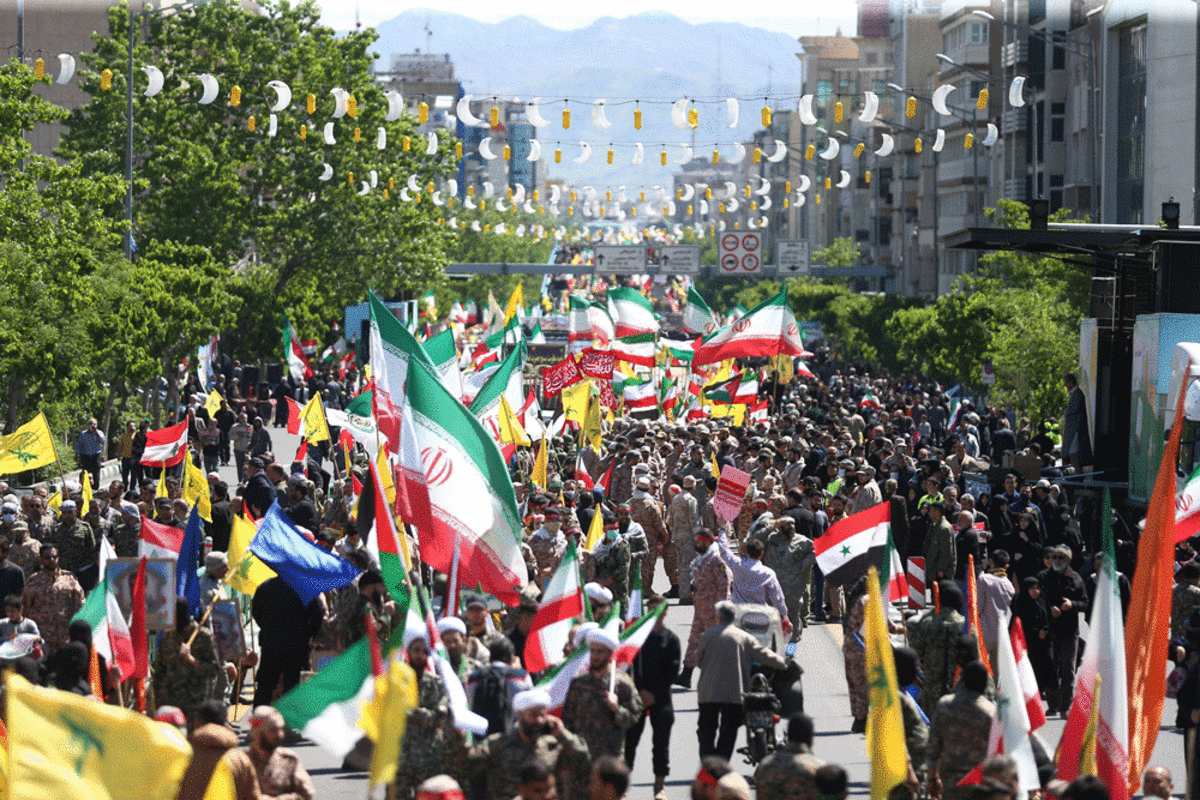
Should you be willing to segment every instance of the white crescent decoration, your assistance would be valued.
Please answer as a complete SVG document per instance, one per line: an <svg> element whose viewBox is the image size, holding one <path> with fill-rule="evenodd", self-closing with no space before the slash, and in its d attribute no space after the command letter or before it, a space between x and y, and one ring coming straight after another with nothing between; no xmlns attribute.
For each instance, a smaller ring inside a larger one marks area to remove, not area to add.
<svg viewBox="0 0 1200 800"><path fill-rule="evenodd" d="M481 224L479 220L473 220L470 226L471 230L478 233L482 232L482 228Z"/></svg>
<svg viewBox="0 0 1200 800"><path fill-rule="evenodd" d="M737 188L735 183L731 181L725 181L725 193L726 197L732 197L736 194Z"/></svg>
<svg viewBox="0 0 1200 800"><path fill-rule="evenodd" d="M579 145L581 149L581 153L577 158L573 159L573 163L580 164L586 163L590 159L592 152L591 144L580 140Z"/></svg>
<svg viewBox="0 0 1200 800"><path fill-rule="evenodd" d="M817 119L813 112L812 108L813 96L809 94L801 96L798 106L798 114L802 123L806 125L817 125Z"/></svg>
<svg viewBox="0 0 1200 800"><path fill-rule="evenodd" d="M76 61L74 55L67 53L57 55L60 62L60 70L59 75L56 80L56 83L62 85L67 83L71 80L75 73L76 67Z"/></svg>
<svg viewBox="0 0 1200 800"><path fill-rule="evenodd" d="M530 151L526 158L530 162L535 162L541 159L542 153L542 149L540 141L536 139L529 139Z"/></svg>
<svg viewBox="0 0 1200 800"><path fill-rule="evenodd" d="M523 224L518 224L515 232L517 236L521 237L525 236L526 232L526 226Z"/></svg>
<svg viewBox="0 0 1200 800"><path fill-rule="evenodd" d="M838 189L843 189L849 186L851 180L851 176L849 172L845 170L840 170L840 180L835 184Z"/></svg>
<svg viewBox="0 0 1200 800"><path fill-rule="evenodd" d="M771 191L771 181L760 176L758 176L761 182L759 187L753 193L758 196L766 196Z"/></svg>
<svg viewBox="0 0 1200 800"><path fill-rule="evenodd" d="M987 134L982 143L985 146L990 147L994 145L998 139L998 127L993 123L987 123Z"/></svg>
<svg viewBox="0 0 1200 800"><path fill-rule="evenodd" d="M491 149L492 137L485 137L479 142L478 151L480 156L489 161L496 159L496 154Z"/></svg>
<svg viewBox="0 0 1200 800"><path fill-rule="evenodd" d="M489 181L484 181L482 184L484 198L489 199L495 195L495 188L493 183Z"/></svg>
<svg viewBox="0 0 1200 800"><path fill-rule="evenodd" d="M504 212L508 210L507 204L501 199L497 199L494 205L496 210L500 212Z"/></svg>
<svg viewBox="0 0 1200 800"><path fill-rule="evenodd" d="M164 83L164 76L160 69L152 65L144 65L141 69L147 75L148 81L148 85L143 94L147 97L153 97L158 94L162 90Z"/></svg>
<svg viewBox="0 0 1200 800"><path fill-rule="evenodd" d="M514 206L525 201L525 186L519 183L513 193L512 200Z"/></svg>
<svg viewBox="0 0 1200 800"><path fill-rule="evenodd" d="M278 127L278 118L276 114L269 114L268 136L272 138L276 136Z"/></svg>
<svg viewBox="0 0 1200 800"><path fill-rule="evenodd" d="M611 122L607 120L605 112L606 99L598 99L592 104L591 115L592 123L597 129L606 130L612 126Z"/></svg>
<svg viewBox="0 0 1200 800"><path fill-rule="evenodd" d="M764 197L759 204L759 210L763 211L767 211L772 207L773 203L770 197Z"/></svg>
<svg viewBox="0 0 1200 800"><path fill-rule="evenodd" d="M873 122L878 112L879 98L875 92L867 90L864 94L864 107L859 117L859 121L866 123Z"/></svg>
<svg viewBox="0 0 1200 800"><path fill-rule="evenodd" d="M366 181L361 181L361 189L356 193L360 196L365 196L370 192L371 188L370 184Z"/></svg>
<svg viewBox="0 0 1200 800"><path fill-rule="evenodd" d="M683 202L690 202L693 198L695 194L695 188L690 184L685 184L679 198Z"/></svg>
<svg viewBox="0 0 1200 800"><path fill-rule="evenodd" d="M726 229L726 224L724 220L718 220L717 231L720 232L724 232Z"/></svg>
<svg viewBox="0 0 1200 800"><path fill-rule="evenodd" d="M804 206L806 202L806 196L802 194L798 194L796 198L796 205L798 209Z"/></svg>
<svg viewBox="0 0 1200 800"><path fill-rule="evenodd" d="M699 211L701 216L706 216L709 212L709 205L707 200L701 199L699 202Z"/></svg>
<svg viewBox="0 0 1200 800"><path fill-rule="evenodd" d="M216 98L219 91L219 87L217 79L212 75L208 73L204 73L197 76L203 87L202 97L198 100L198 104L205 105L211 104Z"/></svg>
<svg viewBox="0 0 1200 800"><path fill-rule="evenodd" d="M731 214L736 212L739 207L739 202L736 197L731 197L726 200L726 212Z"/></svg>
<svg viewBox="0 0 1200 800"><path fill-rule="evenodd" d="M319 178L322 181L327 181L331 180L334 174L333 167L329 164L323 162L323 171Z"/></svg>
<svg viewBox="0 0 1200 800"><path fill-rule="evenodd" d="M431 196L431 200L435 206L439 206L440 207L444 205L444 201L441 195L441 191L439 190L434 192Z"/></svg>
<svg viewBox="0 0 1200 800"><path fill-rule="evenodd" d="M549 120L545 119L540 113L539 107L540 97L530 100L526 106L526 118L532 125L538 128L544 127L550 124Z"/></svg>
<svg viewBox="0 0 1200 800"><path fill-rule="evenodd" d="M768 162L773 163L778 163L784 159L787 155L788 149L784 141L777 139L775 141L775 152L771 155L767 157Z"/></svg>
<svg viewBox="0 0 1200 800"><path fill-rule="evenodd" d="M1009 93L1009 103L1014 108L1020 108L1025 106L1026 104L1023 94L1024 85L1026 80L1026 76L1016 76L1010 84Z"/></svg>
<svg viewBox="0 0 1200 800"><path fill-rule="evenodd" d="M744 159L746 155L746 149L744 145L740 143L734 143L735 152L734 156L728 159L727 160L730 165L736 165L741 163Z"/></svg>
<svg viewBox="0 0 1200 800"><path fill-rule="evenodd" d="M945 132L943 128L938 128L935 136L935 140L931 147L932 152L941 152L944 146L945 140Z"/></svg>
<svg viewBox="0 0 1200 800"><path fill-rule="evenodd" d="M449 179L447 182L449 196L458 196L458 184L456 179Z"/></svg>
<svg viewBox="0 0 1200 800"><path fill-rule="evenodd" d="M276 99L269 109L276 113L284 110L291 104L292 98L292 93L290 88L285 82L278 80L272 80L268 82L267 86L276 92Z"/></svg>
<svg viewBox="0 0 1200 800"><path fill-rule="evenodd" d="M496 224L493 230L495 234L504 234L507 230L506 226L504 222L500 222Z"/></svg>
<svg viewBox="0 0 1200 800"><path fill-rule="evenodd" d="M377 126L377 138L376 147L378 150L382 150L386 149L387 143L387 134L386 129L382 126Z"/></svg>
<svg viewBox="0 0 1200 800"><path fill-rule="evenodd" d="M407 187L402 187L399 194L400 198L404 202L412 202L412 197L409 193Z"/></svg>
<svg viewBox="0 0 1200 800"><path fill-rule="evenodd" d="M415 175L410 175L406 182L406 186L411 192L416 193L420 193L420 187L418 183Z"/></svg>
<svg viewBox="0 0 1200 800"><path fill-rule="evenodd" d="M676 205L674 201L668 201L668 216L672 217L676 215Z"/></svg>
<svg viewBox="0 0 1200 800"><path fill-rule="evenodd" d="M768 219L766 216L762 216L759 218L759 222L758 226L760 229L764 228L768 226Z"/></svg>
<svg viewBox="0 0 1200 800"><path fill-rule="evenodd" d="M438 149L438 138L436 134L432 132L427 132L427 144L425 152L426 154L431 156L436 154Z"/></svg>
<svg viewBox="0 0 1200 800"><path fill-rule="evenodd" d="M644 161L644 148L643 143L639 142L635 144L634 154L631 162L635 165L641 165Z"/></svg>
<svg viewBox="0 0 1200 800"><path fill-rule="evenodd" d="M458 225L457 216L453 216L448 220L448 224L451 229L457 229Z"/></svg>
<svg viewBox="0 0 1200 800"><path fill-rule="evenodd" d="M376 170L370 170L369 176L370 178L370 184L372 188L376 188L378 184L378 174Z"/></svg>
<svg viewBox="0 0 1200 800"><path fill-rule="evenodd" d="M481 124L481 120L473 115L470 110L470 103L473 96L468 94L463 96L457 103L456 108L456 114L463 124L469 127L476 127Z"/></svg>
<svg viewBox="0 0 1200 800"><path fill-rule="evenodd" d="M894 139L890 134L884 133L882 136L882 145L875 151L875 155L879 157L885 157L891 154L894 148Z"/></svg>
<svg viewBox="0 0 1200 800"><path fill-rule="evenodd" d="M680 142L681 156L677 163L681 165L690 161L693 157L693 148L689 145Z"/></svg>
<svg viewBox="0 0 1200 800"><path fill-rule="evenodd" d="M673 125L678 128L685 130L689 128L687 117L687 106L688 102L687 97L673 102L671 112L671 120Z"/></svg>
<svg viewBox="0 0 1200 800"><path fill-rule="evenodd" d="M828 141L827 149L819 154L822 159L830 161L837 157L840 150L840 145L837 139L831 136Z"/></svg>
<svg viewBox="0 0 1200 800"><path fill-rule="evenodd" d="M731 97L726 99L727 121L727 128L732 129L737 127L739 120L739 101L735 98Z"/></svg>
<svg viewBox="0 0 1200 800"><path fill-rule="evenodd" d="M404 110L404 101L401 93L395 90L391 90L384 93L388 103L388 111L385 117L385 121L396 121L400 117Z"/></svg>
<svg viewBox="0 0 1200 800"><path fill-rule="evenodd" d="M946 101L948 97L956 88L953 84L944 84L935 89L931 97L931 104L937 113L943 116L950 116L951 112L947 106Z"/></svg>
<svg viewBox="0 0 1200 800"><path fill-rule="evenodd" d="M349 93L344 89L340 87L335 87L328 92L335 97L335 109L333 115L334 120L344 117L348 110L348 105Z"/></svg>
<svg viewBox="0 0 1200 800"><path fill-rule="evenodd" d="M327 145L336 145L336 140L334 134L334 122L327 122L324 127L323 136L324 134L324 140Z"/></svg>
<svg viewBox="0 0 1200 800"><path fill-rule="evenodd" d="M561 190L560 186L556 184L551 187L551 195L550 200L551 204L556 204L560 201L561 195Z"/></svg>
<svg viewBox="0 0 1200 800"><path fill-rule="evenodd" d="M469 196L463 200L463 206L471 210L474 210L478 207L476 203Z"/></svg>
<svg viewBox="0 0 1200 800"><path fill-rule="evenodd" d="M810 188L811 182L810 178L806 175L800 175L799 180L799 185L797 191L801 195Z"/></svg>
<svg viewBox="0 0 1200 800"><path fill-rule="evenodd" d="M523 211L528 214L533 214L537 212L529 200L526 200L522 207Z"/></svg>

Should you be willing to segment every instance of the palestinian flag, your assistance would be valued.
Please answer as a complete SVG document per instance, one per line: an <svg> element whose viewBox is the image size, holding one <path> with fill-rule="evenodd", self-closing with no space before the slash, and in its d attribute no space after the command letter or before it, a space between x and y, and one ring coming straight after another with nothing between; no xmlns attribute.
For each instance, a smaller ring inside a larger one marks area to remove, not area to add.
<svg viewBox="0 0 1200 800"><path fill-rule="evenodd" d="M292 378L297 381L306 381L312 377L312 371L305 354L303 346L290 323L285 313L282 318L282 342L284 354L284 359L288 366Z"/></svg>
<svg viewBox="0 0 1200 800"><path fill-rule="evenodd" d="M107 575L90 592L85 603L71 620L84 620L90 624L96 652L105 657L109 665L120 667L122 681L133 676L135 666L132 640L129 627L121 611L114 592L110 590Z"/></svg>
<svg viewBox="0 0 1200 800"><path fill-rule="evenodd" d="M611 461L604 473L595 485L603 489L606 496L609 493L610 489L612 474L615 461ZM640 570L635 570L635 574L640 574Z"/></svg>
<svg viewBox="0 0 1200 800"><path fill-rule="evenodd" d="M526 352L525 344L521 343L504 360L483 385L470 404L469 410L498 441L500 432L500 401L502 397L506 398L511 409L523 407L525 397L523 375Z"/></svg>
<svg viewBox="0 0 1200 800"><path fill-rule="evenodd" d="M870 566L876 566L889 585L889 601L907 599L907 588L902 567L891 538L890 523L890 504L885 502L834 523L814 544L816 559L830 586L842 586L858 578Z"/></svg>
<svg viewBox="0 0 1200 800"><path fill-rule="evenodd" d="M653 367L655 363L656 346L654 333L648 332L621 336L612 340L611 349L616 360L647 367Z"/></svg>
<svg viewBox="0 0 1200 800"><path fill-rule="evenodd" d="M524 648L523 659L526 669L532 673L542 671L557 661L568 643L573 620L584 613L584 596L582 586L580 565L576 542L571 540L561 562L546 586L542 601L534 617Z"/></svg>
<svg viewBox="0 0 1200 800"><path fill-rule="evenodd" d="M360 532L367 531L360 536L367 551L380 566L381 573L389 592L397 602L407 602L407 573L410 560L407 537L397 529L389 505L386 490L376 462L370 462L368 481L360 488L359 515L356 524Z"/></svg>
<svg viewBox="0 0 1200 800"><path fill-rule="evenodd" d="M749 404L757 402L758 384L756 377L749 373L736 375L723 381L715 382L704 387L704 395L707 400L716 404Z"/></svg>
<svg viewBox="0 0 1200 800"><path fill-rule="evenodd" d="M647 333L656 333L659 329L659 320L649 300L635 288L615 287L608 290L607 295L610 306L615 310L614 317L616 337L621 337Z"/></svg>
<svg viewBox="0 0 1200 800"><path fill-rule="evenodd" d="M710 308L696 289L692 285L687 291L687 303L683 312L683 329L685 333L707 335L716 331L719 326Z"/></svg>
<svg viewBox="0 0 1200 800"><path fill-rule="evenodd" d="M729 325L705 337L693 359L692 368L733 358L768 357L783 354L798 356L808 355L804 349L802 336L789 303L785 288L776 296L765 301Z"/></svg>
<svg viewBox="0 0 1200 800"><path fill-rule="evenodd" d="M664 339L659 340L660 351L665 353L669 358L671 366L690 366L695 354L695 346L701 341L700 337L693 341L685 341Z"/></svg>
<svg viewBox="0 0 1200 800"><path fill-rule="evenodd" d="M156 467L169 467L177 465L181 462L187 453L188 426L186 421L170 427L147 432L146 445L140 463L145 466Z"/></svg>

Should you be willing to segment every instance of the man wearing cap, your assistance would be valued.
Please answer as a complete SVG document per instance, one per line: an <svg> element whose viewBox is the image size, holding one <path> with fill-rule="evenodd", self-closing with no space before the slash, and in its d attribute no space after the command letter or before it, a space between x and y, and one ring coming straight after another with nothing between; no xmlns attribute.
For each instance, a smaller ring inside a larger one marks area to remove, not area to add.
<svg viewBox="0 0 1200 800"><path fill-rule="evenodd" d="M262 796L285 798L289 800L311 800L315 795L315 788L309 775L295 752L282 746L286 734L283 717L272 706L258 706L250 715L250 744L245 751L254 767Z"/></svg>
<svg viewBox="0 0 1200 800"><path fill-rule="evenodd" d="M12 543L9 553L9 560L21 568L27 577L33 573L38 567L38 558L41 542L31 536L27 522L16 517L15 512L7 511L3 513L3 524L0 528L0 533L9 537Z"/></svg>
<svg viewBox="0 0 1200 800"><path fill-rule="evenodd" d="M683 476L682 483L683 491L679 493L671 500L668 508L667 525L670 532L671 542L669 546L675 549L677 575L672 576L672 584L678 586L678 592L681 604L691 604L690 588L691 580L691 562L694 556L694 533L701 527L700 508L695 495L696 480L693 475Z"/></svg>
<svg viewBox="0 0 1200 800"><path fill-rule="evenodd" d="M631 679L612 664L612 657L619 644L616 634L604 628L596 628L588 631L586 638L589 650L590 660L588 672L572 679L563 706L563 722L567 729L581 736L587 744L590 756L594 759L604 756L620 758L623 752L626 731L635 724L643 713L642 702Z"/></svg>
<svg viewBox="0 0 1200 800"><path fill-rule="evenodd" d="M565 510L560 505L545 509L543 524L529 537L529 544L537 563L539 580L543 582L548 581L560 564L566 548L566 540L561 532L562 520Z"/></svg>
<svg viewBox="0 0 1200 800"><path fill-rule="evenodd" d="M204 573L199 578L200 597L199 612L202 618L209 606L220 598L223 582L229 571L228 559L226 553L219 551L212 551L205 555L204 561L205 565ZM211 622L207 623L211 628Z"/></svg>
<svg viewBox="0 0 1200 800"><path fill-rule="evenodd" d="M473 773L486 779L485 797L489 800L511 800L519 794L522 769L530 762L537 762L555 777L560 798L575 775L586 782L589 763L588 746L582 738L569 731L560 719L547 713L553 701L544 689L531 689L517 694L513 700L513 710L516 723L511 731L490 735L471 749L468 762Z"/></svg>
<svg viewBox="0 0 1200 800"><path fill-rule="evenodd" d="M247 463L248 480L243 495L244 502L251 514L257 518L261 518L275 501L276 495L276 489L264 471L265 463L261 458L254 456ZM257 424L261 426L260 418Z"/></svg>
<svg viewBox="0 0 1200 800"><path fill-rule="evenodd" d="M849 513L853 515L879 504L883 501L882 493L875 479L876 471L874 467L865 465L857 469L857 485L854 492Z"/></svg>
<svg viewBox="0 0 1200 800"><path fill-rule="evenodd" d="M612 502L620 504L628 501L634 488L634 472L641 460L640 452L631 449L623 458L615 461L611 478L609 497Z"/></svg>
<svg viewBox="0 0 1200 800"><path fill-rule="evenodd" d="M656 560L661 552L668 577L672 579L671 588L664 596L674 598L679 596L677 583L678 575L674 548L670 546L670 538L663 517L661 504L650 493L650 481L648 477L638 478L635 490L629 500L631 518L641 526L646 533L647 553L641 563L643 591L652 591Z"/></svg>
<svg viewBox="0 0 1200 800"><path fill-rule="evenodd" d="M602 521L604 533L600 541L593 548L591 556L596 582L610 594L611 602L619 604L623 610L627 610L629 597L629 583L632 560L629 540L620 535L616 516L602 509L597 509L595 513L603 514Z"/></svg>
<svg viewBox="0 0 1200 800"><path fill-rule="evenodd" d="M64 500L60 507L60 520L49 540L58 547L60 558L60 565L65 571L76 572L96 561L97 543L91 527L88 523L78 518L76 501Z"/></svg>
<svg viewBox="0 0 1200 800"><path fill-rule="evenodd" d="M815 563L814 544L810 538L796 532L794 518L785 515L776 520L774 532L764 525L755 535L764 545L763 563L774 571L782 589L789 619L792 627L792 641L798 641L807 622L812 568Z"/></svg>
<svg viewBox="0 0 1200 800"><path fill-rule="evenodd" d="M120 514L118 522L114 527L109 538L118 557L129 558L137 556L140 538L141 516L140 510L136 504L130 501L122 501L118 507Z"/></svg>

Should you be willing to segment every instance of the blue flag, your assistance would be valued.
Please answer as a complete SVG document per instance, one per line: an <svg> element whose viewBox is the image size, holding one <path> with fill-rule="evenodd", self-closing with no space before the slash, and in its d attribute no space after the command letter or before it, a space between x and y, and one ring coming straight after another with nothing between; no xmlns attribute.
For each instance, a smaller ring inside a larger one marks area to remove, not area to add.
<svg viewBox="0 0 1200 800"><path fill-rule="evenodd" d="M256 534L249 547L251 552L274 570L297 594L306 607L319 594L346 586L356 579L360 573L357 567L326 550L304 537L283 513L277 502L273 502L260 523Z"/></svg>
<svg viewBox="0 0 1200 800"><path fill-rule="evenodd" d="M197 572L203 545L204 532L197 505L193 505L189 516L176 566L176 579L177 595L187 598L193 617L199 618L201 595Z"/></svg>

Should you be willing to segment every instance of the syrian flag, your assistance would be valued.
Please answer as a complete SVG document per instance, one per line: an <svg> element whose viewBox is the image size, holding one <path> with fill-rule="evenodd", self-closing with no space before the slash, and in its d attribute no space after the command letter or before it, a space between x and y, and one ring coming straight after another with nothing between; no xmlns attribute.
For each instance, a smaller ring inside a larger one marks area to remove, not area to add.
<svg viewBox="0 0 1200 800"><path fill-rule="evenodd" d="M291 325L285 313L282 319L282 341L285 358L292 378L297 381L306 381L312 377L312 371L302 345L294 329Z"/></svg>
<svg viewBox="0 0 1200 800"><path fill-rule="evenodd" d="M891 540L889 503L881 503L841 520L830 527L814 544L816 560L830 586L841 586L857 578L870 566L876 566L882 574L889 574L889 600L907 599L907 589L901 564ZM899 593L900 585L904 586L903 592Z"/></svg>
<svg viewBox="0 0 1200 800"><path fill-rule="evenodd" d="M685 333L707 335L715 332L719 327L710 308L696 289L692 286L688 288L687 303L684 309L682 325Z"/></svg>
<svg viewBox="0 0 1200 800"><path fill-rule="evenodd" d="M610 303L616 312L613 316L616 336L621 337L647 333L656 333L660 328L658 318L649 300L635 288L615 287L608 290L607 296Z"/></svg>
<svg viewBox="0 0 1200 800"><path fill-rule="evenodd" d="M170 525L161 524L143 516L141 527L138 556L142 557L177 560L186 535L186 530Z"/></svg>
<svg viewBox="0 0 1200 800"><path fill-rule="evenodd" d="M561 562L546 586L542 602L535 615L524 648L523 659L526 669L532 673L541 671L553 664L560 658L568 642L574 618L584 613L584 602L579 561L576 542L571 540Z"/></svg>
<svg viewBox="0 0 1200 800"><path fill-rule="evenodd" d="M1190 475L1176 498L1176 509L1175 544L1181 543L1200 532L1200 465L1196 470Z"/></svg>
<svg viewBox="0 0 1200 800"><path fill-rule="evenodd" d="M143 465L153 467L170 467L180 464L187 452L188 430L187 422L183 421L177 425L162 429L147 432L145 449L140 462Z"/></svg>
<svg viewBox="0 0 1200 800"><path fill-rule="evenodd" d="M779 294L767 300L729 325L705 337L703 342L693 358L693 367L717 362L732 358L765 357L780 355L804 356L809 354L804 349L802 336L787 298L786 290L782 290Z"/></svg>
<svg viewBox="0 0 1200 800"><path fill-rule="evenodd" d="M122 613L114 592L110 590L107 575L90 592L84 605L71 621L82 619L91 625L96 652L105 657L110 666L116 665L121 670L121 679L125 680L133 676L135 666L133 646L129 626Z"/></svg>
<svg viewBox="0 0 1200 800"><path fill-rule="evenodd" d="M655 364L656 347L654 333L643 333L624 336L613 339L611 343L611 349L616 360L652 368Z"/></svg>

